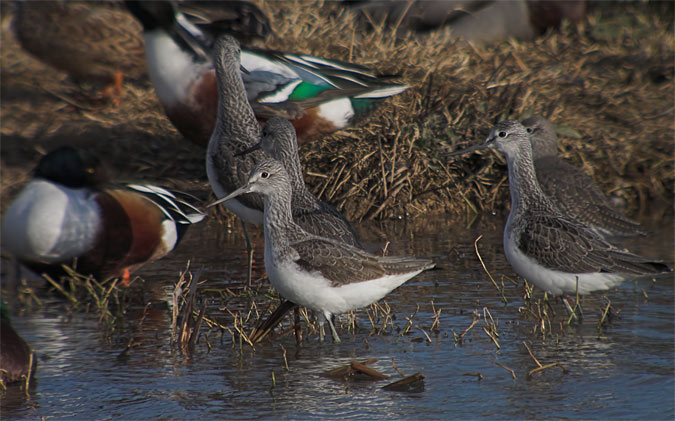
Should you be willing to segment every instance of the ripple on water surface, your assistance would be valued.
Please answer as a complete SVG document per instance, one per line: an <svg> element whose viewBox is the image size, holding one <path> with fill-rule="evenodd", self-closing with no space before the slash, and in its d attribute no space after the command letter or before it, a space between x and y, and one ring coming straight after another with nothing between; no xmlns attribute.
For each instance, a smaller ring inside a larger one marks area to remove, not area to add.
<svg viewBox="0 0 675 421"><path fill-rule="evenodd" d="M126 419L137 418L195 419L199 417L244 419L257 418L431 419L462 418L672 418L674 389L674 292L672 276L627 283L614 290L584 298L584 323L570 327L560 325L566 318L561 302L551 299L551 309L557 313L551 335L543 337L537 321L525 309L523 284L504 259L501 244L502 216L485 216L469 229L454 221L421 219L419 223L391 223L359 227L365 243L375 250L392 238L388 253L433 257L439 269L426 272L392 293L385 301L392 307L393 325L380 335L373 332L365 312L357 312L358 328L354 334L341 330L342 344L319 344L312 334L300 348L288 334L254 350L233 342L230 333L202 326L211 347L202 336L191 360L170 349L170 309L159 309L147 317L142 329L134 331L137 319L126 320L128 327L117 335L104 336L95 318L76 312L69 316L62 301L47 298L43 310L14 315L14 326L33 346L41 358L29 401L11 388L2 399L3 418L34 419L37 413L48 418ZM140 273L146 280L144 295L165 301L189 258L192 269L204 267L202 288L242 280L246 261L242 236L218 234L218 227L204 223L194 229L171 257L145 267ZM327 371L355 360L379 359L370 366L392 378L382 381L345 383L322 375ZM673 255L672 229L660 231L648 239L625 240L621 245L645 255L664 258ZM389 392L380 387L401 377L397 370L407 375L420 371L425 377L422 393ZM247 304L215 299L206 315L213 318L224 317L223 307L244 309ZM505 304L476 258L474 240L483 235L477 245L486 267L504 291ZM617 313L605 327L596 327L608 298ZM564 369L554 366L529 377L527 373L537 366L525 345L542 364L559 363ZM262 270L262 236L255 233L257 270ZM429 330L439 309L437 332ZM543 294L535 288L533 302L541 301ZM498 333L494 340L487 335L493 328ZM131 337L132 348L122 354ZM516 378L499 364L514 371ZM400 334L410 324L409 333Z"/></svg>

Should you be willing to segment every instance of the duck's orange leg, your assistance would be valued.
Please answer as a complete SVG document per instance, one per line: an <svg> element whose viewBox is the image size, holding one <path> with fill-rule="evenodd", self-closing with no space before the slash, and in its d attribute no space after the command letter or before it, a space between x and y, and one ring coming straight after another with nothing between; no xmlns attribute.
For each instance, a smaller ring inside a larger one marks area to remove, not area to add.
<svg viewBox="0 0 675 421"><path fill-rule="evenodd" d="M125 268L123 273L122 280L122 286L125 287L129 287L129 286L131 282L129 269L127 268Z"/></svg>
<svg viewBox="0 0 675 421"><path fill-rule="evenodd" d="M113 73L112 78L112 83L105 88L102 93L104 98L111 98L113 105L118 106L120 105L123 82L124 77L122 72L118 70Z"/></svg>

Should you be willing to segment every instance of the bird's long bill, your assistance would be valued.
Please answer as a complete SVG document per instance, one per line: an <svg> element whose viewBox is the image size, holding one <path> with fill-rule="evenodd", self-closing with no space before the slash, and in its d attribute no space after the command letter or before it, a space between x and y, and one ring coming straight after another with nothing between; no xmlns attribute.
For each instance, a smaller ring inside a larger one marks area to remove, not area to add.
<svg viewBox="0 0 675 421"><path fill-rule="evenodd" d="M461 155L479 150L485 149L487 145L483 144L479 144L463 149L446 154L446 156L452 156Z"/></svg>
<svg viewBox="0 0 675 421"><path fill-rule="evenodd" d="M232 199L243 194L249 193L251 192L251 188L250 184L247 184L241 187L242 188L237 189L228 195L206 206L208 208Z"/></svg>
<svg viewBox="0 0 675 421"><path fill-rule="evenodd" d="M234 157L239 157L245 155L246 155L257 150L261 149L261 144L260 142L243 151L239 152L234 155Z"/></svg>

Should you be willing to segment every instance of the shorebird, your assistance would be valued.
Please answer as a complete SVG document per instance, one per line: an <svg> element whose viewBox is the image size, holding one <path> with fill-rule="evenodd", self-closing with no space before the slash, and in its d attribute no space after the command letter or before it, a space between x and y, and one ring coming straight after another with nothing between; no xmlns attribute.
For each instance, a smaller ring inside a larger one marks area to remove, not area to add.
<svg viewBox="0 0 675 421"><path fill-rule="evenodd" d="M511 209L504 229L503 244L505 255L516 272L540 288L554 295L579 293L586 294L596 290L604 290L614 287L627 279L670 271L666 264L636 255L613 246L593 230L563 214L543 192L537 180L529 136L524 126L515 120L504 120L494 127L483 144L452 153L454 155L484 148L494 149L505 155L507 161L511 202Z"/></svg>
<svg viewBox="0 0 675 421"><path fill-rule="evenodd" d="M589 176L578 168L569 164L558 157L557 144L557 138L554 126L545 118L538 116L533 116L521 122L528 132L532 148L534 163L538 182L543 192L563 214L580 222L592 228L604 236L617 236L646 235L640 228L639 224L631 220L615 209Z"/></svg>
<svg viewBox="0 0 675 421"><path fill-rule="evenodd" d="M290 301L314 310L319 314L320 337L323 341L323 322L328 321L334 341L341 342L331 320L331 316L368 305L382 298L391 291L419 273L435 266L432 261L410 257L379 257L339 241L310 234L293 221L291 205L292 197L291 182L288 174L280 162L271 158L265 158L252 171L247 184L211 205L230 200L246 193L256 192L264 196L265 267L272 284L283 297Z"/></svg>
<svg viewBox="0 0 675 421"><path fill-rule="evenodd" d="M240 70L240 51L238 42L232 36L224 35L216 40L213 50L219 93L219 104L216 124L207 151L206 162L207 174L214 192L219 199L247 183L248 175L256 162L264 157L264 152L255 148L261 141L261 130L250 105L246 98L246 93ZM295 165L297 170L294 174L294 182L297 186L297 192L293 214L294 220L309 232L332 238L336 238L354 245L360 245L353 229L340 213L331 207L320 202L307 191L302 178L293 127L285 126L286 134L293 145L288 147L295 155ZM263 200L258 194L251 194L228 201L223 204L242 219L249 255L249 283L251 278L252 256L252 247L245 223L263 224ZM279 120L270 127L272 131L280 125ZM242 151L250 151L246 154L236 153Z"/></svg>
<svg viewBox="0 0 675 421"><path fill-rule="evenodd" d="M332 206L321 201L308 190L304 181L299 155L295 129L289 121L280 117L274 117L263 124L261 141L241 154L249 153L255 150L262 149L266 155L281 162L289 176L292 190L292 201L291 205L293 220L306 231L313 234L338 240L359 248L363 248L354 229L339 211Z"/></svg>
<svg viewBox="0 0 675 421"><path fill-rule="evenodd" d="M289 176L292 192L291 206L293 219L300 227L311 234L334 239L359 248L363 248L352 226L337 209L330 205L321 201L308 190L305 184L301 167L295 130L291 123L280 117L273 117L262 126L262 137L259 143L237 155L243 155L259 149L263 150L268 156L281 162ZM253 343L263 339L281 320L287 311L295 307L294 303L287 301L281 303L269 318L256 328L250 338Z"/></svg>
<svg viewBox="0 0 675 421"><path fill-rule="evenodd" d="M240 70L240 45L233 37L225 35L218 38L213 47L213 59L216 70L218 106L216 122L208 144L206 159L206 167L208 178L214 192L219 199L247 183L248 175L256 162L264 157L262 150L241 156L235 156L236 152L248 149L260 141L260 127L246 98L246 93ZM263 223L263 199L258 195L249 195L224 203L226 207L241 218L243 222L259 225Z"/></svg>
<svg viewBox="0 0 675 421"><path fill-rule="evenodd" d="M206 215L187 202L191 197L153 185L141 184L114 185L108 183L106 172L99 159L86 151L69 147L61 147L42 157L34 172L34 178L22 190L6 211L2 221L1 246L27 266L36 270L59 274L62 264L71 265L76 260L76 268L80 273L93 275L100 280L113 276L121 276L127 284L130 273L146 263L163 257L175 248L189 226L204 219Z"/></svg>
<svg viewBox="0 0 675 421"><path fill-rule="evenodd" d="M388 77L378 76L363 66L306 55L251 48L241 52L241 61L245 91L258 119L264 121L274 116L280 116L292 121L297 130L299 141L308 141L346 127L369 113L381 101L406 90L408 85L390 82ZM198 145L206 146L215 125L218 93L214 68L209 51L216 34L220 33L217 25L192 25L171 1L126 1L128 7L141 22L144 28L148 73L168 117L181 134Z"/></svg>

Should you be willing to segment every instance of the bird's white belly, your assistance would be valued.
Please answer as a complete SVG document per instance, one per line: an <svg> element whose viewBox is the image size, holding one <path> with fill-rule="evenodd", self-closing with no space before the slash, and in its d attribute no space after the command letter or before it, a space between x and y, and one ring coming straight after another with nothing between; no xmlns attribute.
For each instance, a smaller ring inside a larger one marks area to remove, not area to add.
<svg viewBox="0 0 675 421"><path fill-rule="evenodd" d="M263 211L261 210L251 208L243 204L235 198L222 203L225 207L238 216L245 222L257 225L263 225ZM216 147L216 143L210 141L207 150L206 164L207 176L213 191L218 199L222 198L231 193L224 188L218 180L218 170L213 166L212 159L213 154L211 149Z"/></svg>
<svg viewBox="0 0 675 421"><path fill-rule="evenodd" d="M2 225L2 246L19 258L24 260L43 263L57 263L84 254L92 248L95 243L101 224L98 204L92 194L82 189L72 189L42 180L35 180L28 184L6 212Z"/></svg>
<svg viewBox="0 0 675 421"><path fill-rule="evenodd" d="M397 275L390 275L370 281L352 283L337 287L332 287L330 281L317 272L311 273L299 270L298 266L291 262L281 265L276 265L266 245L265 256L265 265L271 283L283 297L295 303L323 313L338 314L367 306L381 299L394 289L420 272Z"/></svg>
<svg viewBox="0 0 675 421"><path fill-rule="evenodd" d="M621 274L615 274L598 272L586 273L568 273L547 268L539 264L534 260L523 253L517 248L515 242L511 240L510 236L505 231L504 238L504 248L506 257L509 262L517 273L538 287L554 295L569 294L574 294L577 290L577 277L578 279L578 290L579 294L587 294L596 290L605 290L613 287L619 284L625 280L626 276Z"/></svg>

